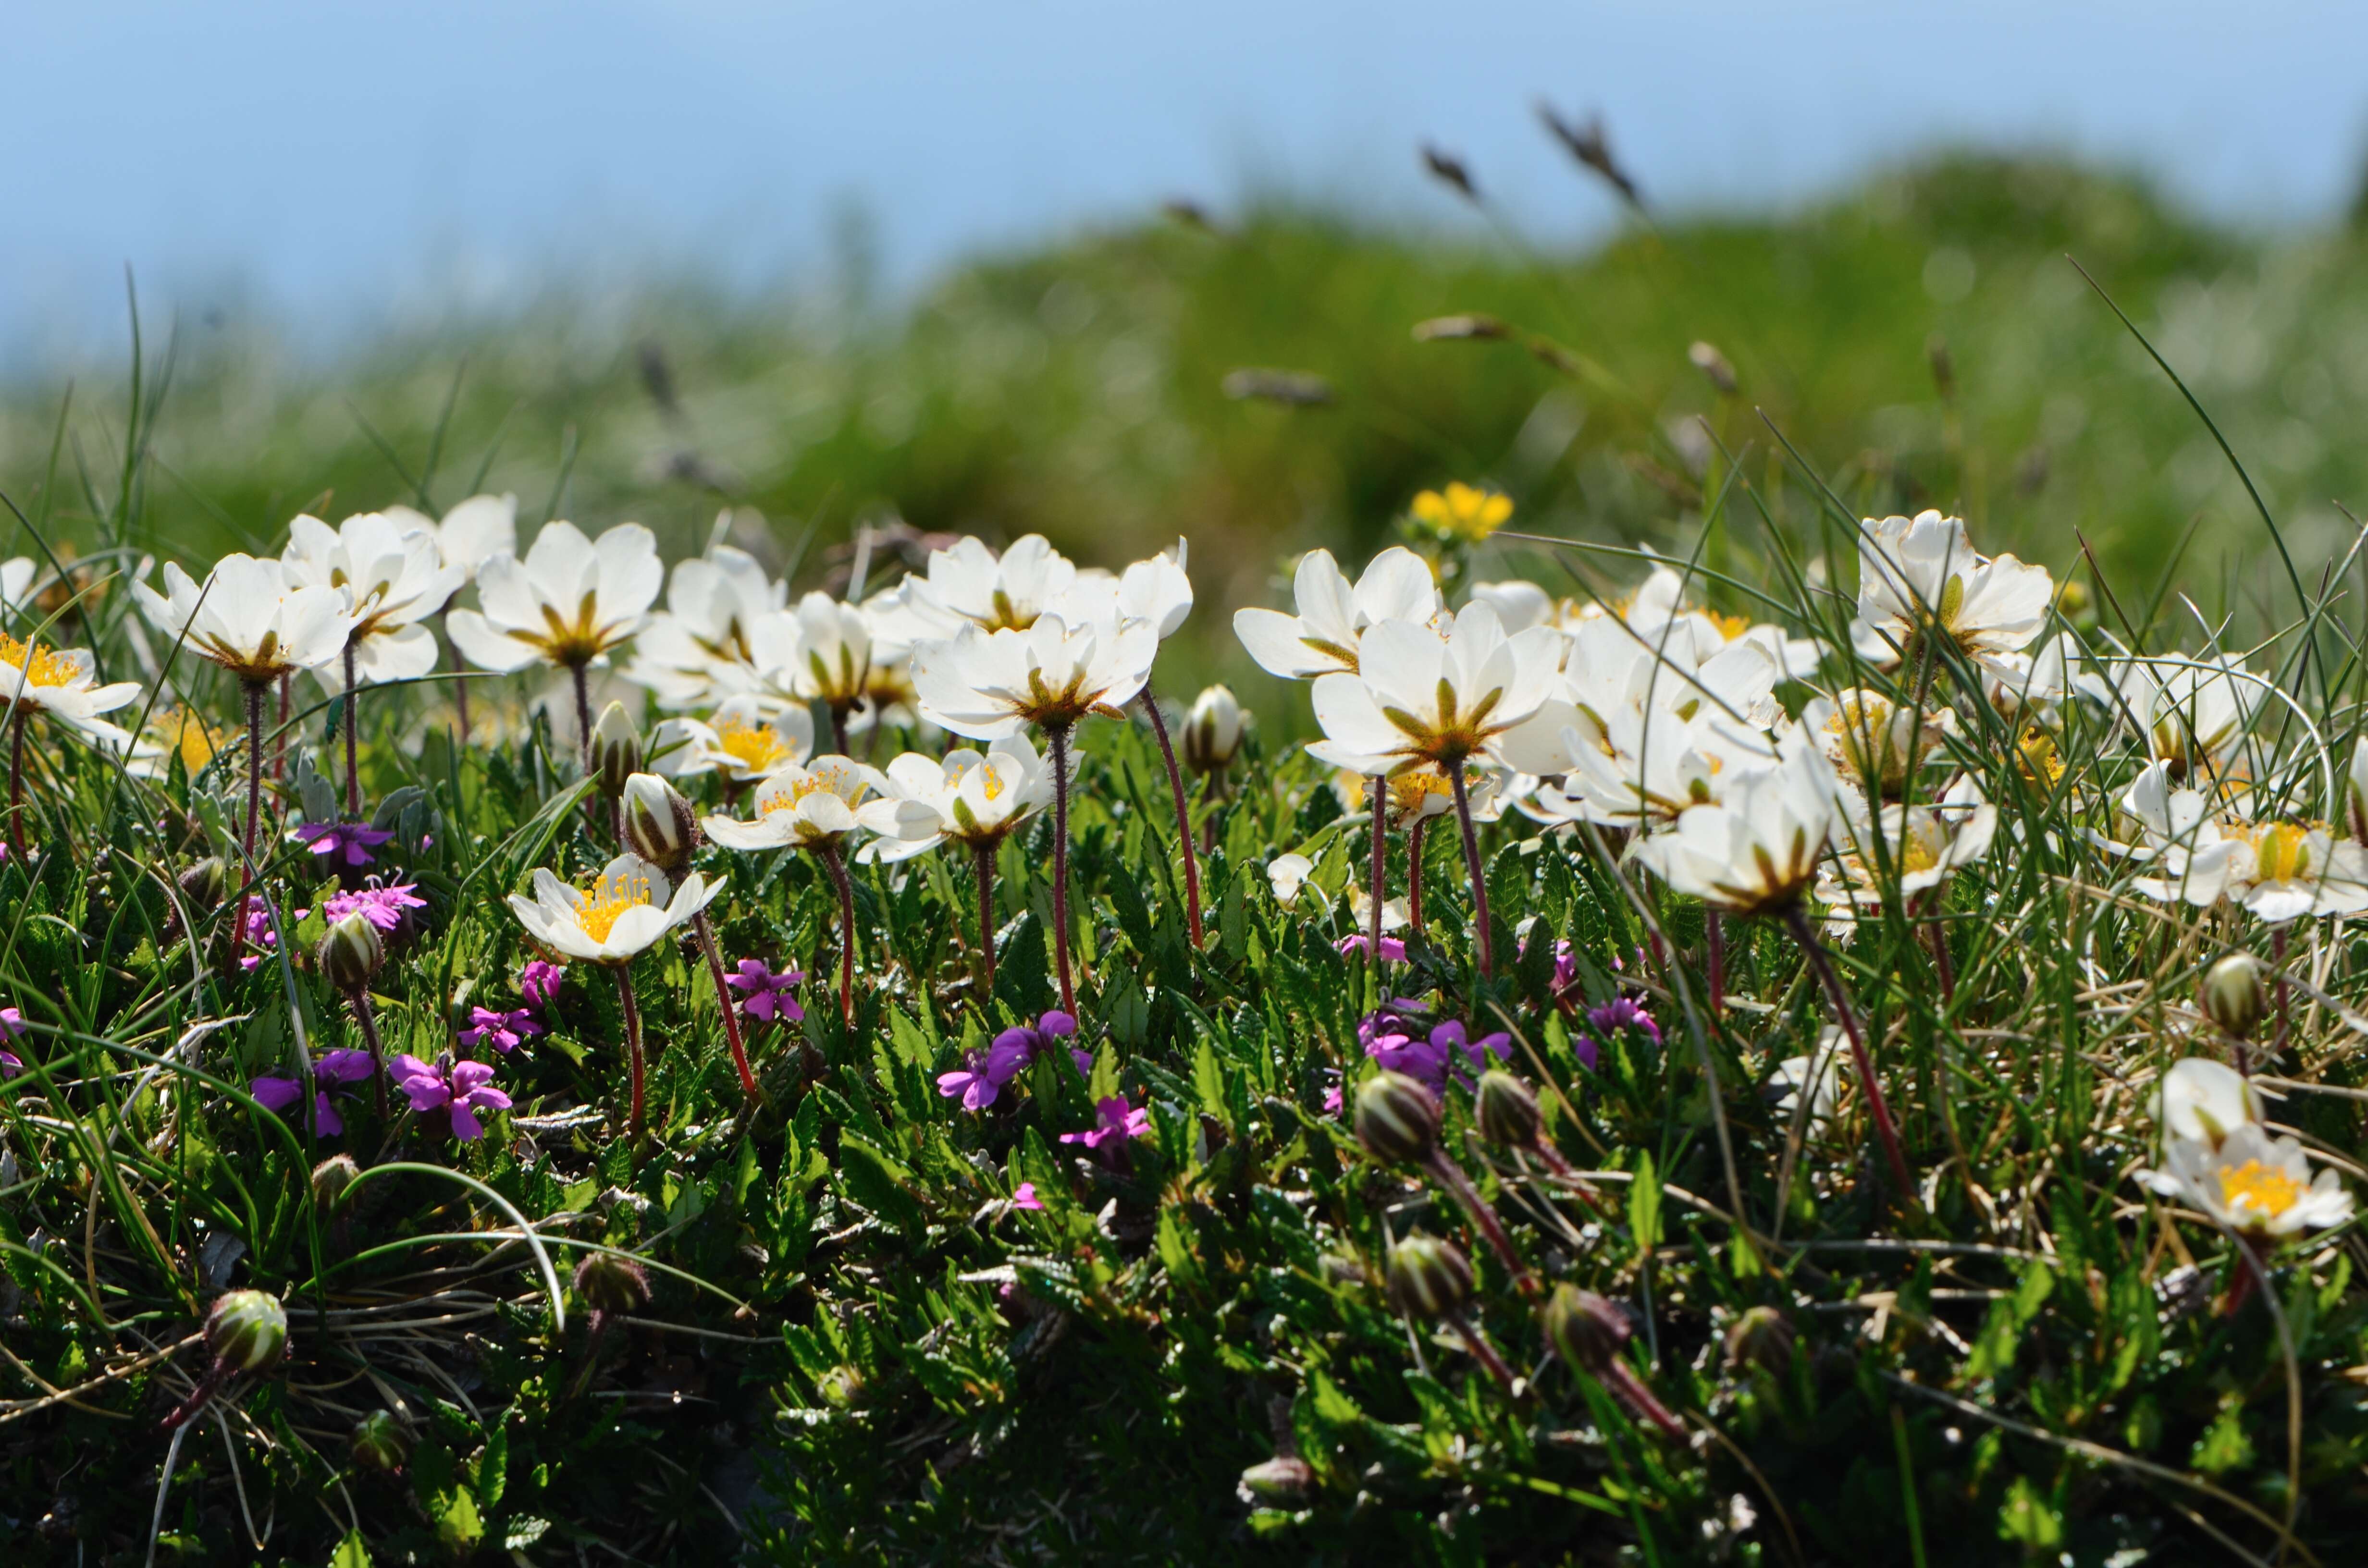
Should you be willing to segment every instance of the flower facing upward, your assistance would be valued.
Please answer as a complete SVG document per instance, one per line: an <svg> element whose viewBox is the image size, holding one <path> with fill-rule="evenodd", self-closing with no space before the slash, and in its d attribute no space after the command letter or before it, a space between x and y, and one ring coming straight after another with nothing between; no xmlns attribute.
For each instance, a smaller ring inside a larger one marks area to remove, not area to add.
<svg viewBox="0 0 2368 1568"><path fill-rule="evenodd" d="M732 784L742 784L805 760L813 753L813 717L804 707L768 708L757 696L739 696L725 700L708 721L677 717L659 725L653 749L677 747L655 763L658 773L681 778L712 772Z"/></svg>
<svg viewBox="0 0 2368 1568"><path fill-rule="evenodd" d="M346 595L355 621L349 633L358 679L367 683L414 678L433 670L439 655L435 634L426 623L467 579L462 568L443 563L436 537L379 512L350 516L335 529L314 517L301 514L290 523L290 538L280 557L291 584L334 587ZM318 666L313 674L332 693L344 687L341 659Z"/></svg>
<svg viewBox="0 0 2368 1568"><path fill-rule="evenodd" d="M369 1051L360 1050L332 1050L315 1059L312 1073L316 1086L313 1117L314 1130L322 1135L336 1136L344 1131L343 1119L334 1107L330 1090L370 1080L376 1069ZM251 1096L267 1110L282 1114L302 1098L302 1080L295 1076L272 1074L255 1077L248 1087Z"/></svg>
<svg viewBox="0 0 2368 1568"><path fill-rule="evenodd" d="M406 1053L397 1057L388 1069L398 1088L410 1099L412 1110L424 1116L440 1114L449 1123L454 1138L468 1142L484 1135L477 1111L509 1108L512 1103L507 1094L490 1086L495 1071L493 1064L467 1060L434 1065Z"/></svg>
<svg viewBox="0 0 2368 1568"><path fill-rule="evenodd" d="M992 741L1017 734L1025 725L1068 726L1094 712L1114 718L1144 688L1159 641L1149 624L1100 619L1070 623L1055 613L1037 616L1026 629L986 631L967 624L949 639L922 641L914 651L913 678L922 716L939 727L973 739Z"/></svg>
<svg viewBox="0 0 2368 1568"><path fill-rule="evenodd" d="M477 1006L472 1009L471 1028L459 1032L458 1039L464 1047L486 1044L507 1055L527 1039L541 1035L546 1031L529 1009L523 1008L501 1011Z"/></svg>
<svg viewBox="0 0 2368 1568"><path fill-rule="evenodd" d="M2256 1122L2240 1121L2214 1144L2208 1139L2169 1139L2162 1168L2142 1177L2152 1190L2185 1202L2233 1230L2254 1237L2275 1238L2344 1222L2352 1213L2352 1200L2334 1168L2320 1170L2314 1178L2303 1145L2294 1138L2274 1138Z"/></svg>
<svg viewBox="0 0 2368 1568"><path fill-rule="evenodd" d="M745 1016L761 1021L798 1022L803 1019L803 1011L792 994L804 978L803 971L773 971L763 960L750 958L740 960L734 972L725 976L727 986L741 998L740 1006Z"/></svg>
<svg viewBox="0 0 2368 1568"><path fill-rule="evenodd" d="M1907 901L1935 887L1945 887L1957 870L1986 857L1995 835L1997 809L1983 799L1970 775L1956 779L1936 802L1908 806L1884 805L1879 814L1869 814L1860 796L1846 795L1840 827L1841 851L1823 874L1816 892L1819 902L1831 906L1877 907L1893 896Z"/></svg>
<svg viewBox="0 0 2368 1568"><path fill-rule="evenodd" d="M394 506L385 508L384 516L406 531L426 534L434 540L442 565L459 572L461 583L472 580L484 562L496 554L515 554L517 498L514 494L474 495L455 505L439 522L409 506Z"/></svg>
<svg viewBox="0 0 2368 1568"><path fill-rule="evenodd" d="M168 776L172 758L178 756L186 777L195 779L233 740L228 732L211 726L187 709L169 705L160 707L151 715L142 738L133 740L126 755L126 771L135 777L161 779Z"/></svg>
<svg viewBox="0 0 2368 1568"><path fill-rule="evenodd" d="M1560 756L1560 733L1576 722L1576 711L1557 696L1560 637L1543 626L1507 638L1492 607L1475 603L1460 611L1444 635L1429 625L1396 619L1369 627L1358 642L1358 671L1326 674L1315 683L1312 704L1326 738L1307 747L1320 761L1371 776L1395 773L1426 763L1457 770L1473 759L1520 767L1541 749Z"/></svg>
<svg viewBox="0 0 2368 1568"><path fill-rule="evenodd" d="M531 937L566 957L611 966L624 964L691 919L724 888L723 878L710 884L695 871L677 888L672 888L662 871L629 853L614 858L589 887L578 888L562 881L547 869L538 868L533 877L534 897L511 893L507 903Z"/></svg>
<svg viewBox="0 0 2368 1568"><path fill-rule="evenodd" d="M1911 705L1895 702L1879 692L1854 688L1810 701L1800 722L1811 732L1840 775L1871 795L1892 799L1900 798L1931 750L1954 730L1954 714L1947 709L1923 711L1920 723Z"/></svg>
<svg viewBox="0 0 2368 1568"><path fill-rule="evenodd" d="M2140 828L2140 842L2134 846L2107 846L2157 866L2165 874L2133 879L2132 886L2149 898L2204 908L2226 897L2273 926L2305 916L2356 913L2368 908L2368 848L2350 838L2338 839L2319 824L2275 821L2250 822L2237 814L2213 815L2208 798L2196 789L2169 787L2170 764L2157 761L2142 771L2121 804Z"/></svg>
<svg viewBox="0 0 2368 1568"><path fill-rule="evenodd" d="M1775 914L1793 904L1815 880L1835 824L1838 780L1821 751L1797 734L1780 744L1781 761L1737 781L1720 801L1690 807L1678 817L1674 830L1647 838L1634 849L1636 858L1677 891L1732 914Z"/></svg>
<svg viewBox="0 0 2368 1568"><path fill-rule="evenodd" d="M1053 804L1053 779L1049 765L1023 735L995 741L984 756L970 748L956 748L940 758L909 752L893 760L884 771L881 796L857 808L859 824L878 836L862 848L862 859L891 863L916 857L950 839L971 848L993 847L1023 822Z"/></svg>
<svg viewBox="0 0 2368 1568"><path fill-rule="evenodd" d="M711 841L728 848L750 852L789 847L806 848L840 839L859 827L856 806L885 783L879 771L839 756L825 756L806 766L790 764L769 774L757 789L753 821L716 813L704 819L701 826Z"/></svg>
<svg viewBox="0 0 2368 1568"><path fill-rule="evenodd" d="M1082 1143L1089 1150L1099 1152L1108 1144L1123 1142L1144 1135L1151 1127L1147 1108L1132 1108L1122 1096L1109 1096L1097 1101L1097 1126L1085 1131L1061 1134L1060 1141L1064 1143Z"/></svg>
<svg viewBox="0 0 2368 1568"><path fill-rule="evenodd" d="M2254 712L2267 697L2267 680L2246 670L2239 659L2223 654L2187 659L2132 660L2115 669L2113 685L2120 708L2124 709L2140 728L2150 756L2164 767L2171 781L2202 788L2214 780L2243 782L2254 775L2250 728Z"/></svg>
<svg viewBox="0 0 2368 1568"><path fill-rule="evenodd" d="M1327 551L1316 550L1302 557L1294 577L1295 615L1257 608L1236 610L1234 624L1237 638L1260 667L1286 678L1311 679L1333 672L1355 672L1359 666L1359 637L1367 628L1387 619L1428 623L1440 609L1440 593L1429 565L1410 550L1395 546L1377 554L1352 586Z"/></svg>
<svg viewBox="0 0 2368 1568"><path fill-rule="evenodd" d="M1485 540L1511 517L1515 506L1509 496L1451 481L1441 492L1424 490L1415 497L1410 508L1412 516L1443 539L1474 544Z"/></svg>
<svg viewBox="0 0 2368 1568"><path fill-rule="evenodd" d="M539 662L567 668L581 668L630 640L642 629L666 574L651 530L636 523L618 525L592 540L568 521L546 523L524 559L499 553L485 561L478 574L479 610L456 610L448 617L448 631L455 645L471 663L489 671L513 671Z"/></svg>
<svg viewBox="0 0 2368 1568"><path fill-rule="evenodd" d="M187 640L188 647L252 686L269 683L298 669L318 668L338 659L355 622L344 589L295 582L279 561L233 554L220 561L202 585L174 562L164 565L165 593L135 580L132 592L145 617L165 637Z"/></svg>
<svg viewBox="0 0 2368 1568"><path fill-rule="evenodd" d="M951 548L931 552L925 577L915 581L905 606L927 628L942 634L965 622L985 631L1028 629L1075 585L1078 570L1041 535L1028 535L1017 540L999 557L978 539L964 537Z"/></svg>
<svg viewBox="0 0 2368 1568"><path fill-rule="evenodd" d="M380 886L373 878L370 885L332 894L323 903L324 918L333 925L350 915L360 914L379 931L393 931L402 924L408 910L426 907L426 901L416 896L416 884L405 882Z"/></svg>
<svg viewBox="0 0 2368 1568"><path fill-rule="evenodd" d="M1893 657L1912 658L1928 631L1944 637L1969 660L2013 676L2010 656L2028 647L2044 627L2055 587L2045 568L2024 564L2010 554L1987 559L1974 552L1963 521L1929 509L1911 519L1901 516L1866 522L1861 544L1859 619Z"/></svg>

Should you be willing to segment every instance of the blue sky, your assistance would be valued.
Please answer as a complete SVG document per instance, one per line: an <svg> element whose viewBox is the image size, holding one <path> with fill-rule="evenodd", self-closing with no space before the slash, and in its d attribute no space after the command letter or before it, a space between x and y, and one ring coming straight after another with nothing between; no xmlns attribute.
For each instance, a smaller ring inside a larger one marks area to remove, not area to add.
<svg viewBox="0 0 2368 1568"><path fill-rule="evenodd" d="M1425 137L1455 150L1543 235L1583 235L1610 210L1535 130L1533 100L1602 110L1650 194L1671 205L1778 204L1828 187L1871 164L1941 142L2059 146L2146 165L2199 207L2241 222L2324 220L2348 202L2368 153L2368 9L2356 1L2099 3L1548 4L1548 0L1197 0L1187 6L1114 0L878 0L830 5L713 0L215 0L205 6L83 1L14 9L9 89L0 96L0 200L9 261L0 275L0 358L16 362L112 350L126 262L161 309L270 316L316 343L454 307L514 302L552 277L614 280L656 266L757 282L822 266L837 217L860 204L894 284L907 286L965 255L1190 195L1220 207L1258 189L1316 193L1414 221L1461 222L1412 155Z"/></svg>

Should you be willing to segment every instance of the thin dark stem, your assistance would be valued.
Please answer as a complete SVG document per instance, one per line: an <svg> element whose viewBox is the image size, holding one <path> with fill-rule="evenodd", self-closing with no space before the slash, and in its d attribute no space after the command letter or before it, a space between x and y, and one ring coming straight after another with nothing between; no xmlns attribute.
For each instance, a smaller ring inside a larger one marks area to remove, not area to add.
<svg viewBox="0 0 2368 1568"><path fill-rule="evenodd" d="M1955 979L1952 956L1950 949L1946 926L1938 918L1926 921L1925 927L1932 953L1944 1006L1953 1002Z"/></svg>
<svg viewBox="0 0 2368 1568"><path fill-rule="evenodd" d="M1668 1437L1679 1442L1688 1442L1689 1435L1683 1425L1657 1398L1623 1359L1614 1355L1600 1374L1600 1381L1634 1413L1649 1420Z"/></svg>
<svg viewBox="0 0 2368 1568"><path fill-rule="evenodd" d="M825 838L816 845L816 851L836 886L840 905L841 969L840 984L843 1021L851 1028L854 1016L852 991L854 973L855 937L855 910L852 885L835 843Z"/></svg>
<svg viewBox="0 0 2368 1568"><path fill-rule="evenodd" d="M1723 1012L1725 995L1724 928L1722 914L1714 909L1705 911L1708 975L1711 1007L1713 1015Z"/></svg>
<svg viewBox="0 0 2368 1568"><path fill-rule="evenodd" d="M1388 994L1382 983L1382 938L1386 885L1386 832L1388 796L1386 778L1376 775L1371 780L1372 826L1372 842L1368 955L1376 981L1376 1003Z"/></svg>
<svg viewBox="0 0 2368 1568"><path fill-rule="evenodd" d="M1473 884L1478 973L1485 977L1493 971L1493 945L1484 872L1475 829L1472 819L1463 767L1459 762L1446 767L1452 790L1467 868Z"/></svg>
<svg viewBox="0 0 2368 1568"><path fill-rule="evenodd" d="M247 810L242 842L242 864L248 868L247 878L251 882L253 859L260 811L262 764L261 753L265 684L250 682L245 687L248 728L249 781Z"/></svg>
<svg viewBox="0 0 2368 1568"><path fill-rule="evenodd" d="M1515 1376L1494 1346L1470 1321L1467 1315L1459 1312L1449 1320L1466 1349L1484 1368L1508 1395L1515 1393Z"/></svg>
<svg viewBox="0 0 2368 1568"><path fill-rule="evenodd" d="M977 887L979 919L979 952L982 968L978 997L983 1014L990 1009L994 984L996 928L994 888L997 844L985 840L972 846Z"/></svg>
<svg viewBox="0 0 2368 1568"><path fill-rule="evenodd" d="M1423 868L1422 856L1427 818L1417 816L1409 828L1408 863L1408 927L1410 935L1419 936L1422 930Z"/></svg>
<svg viewBox="0 0 2368 1568"><path fill-rule="evenodd" d="M741 1026L726 978L721 954L709 916L703 909L693 919L694 931L706 958L724 1022L728 1046L744 1089L752 1101L760 1097L751 1066Z"/></svg>
<svg viewBox="0 0 2368 1568"><path fill-rule="evenodd" d="M844 703L833 702L829 706L836 755L849 756L847 722L848 717L848 708Z"/></svg>
<svg viewBox="0 0 2368 1568"><path fill-rule="evenodd" d="M643 1032L641 1017L630 975L630 965L621 963L611 966L616 978L629 1054L631 1084L630 1135L638 1142L643 1128L645 1090Z"/></svg>
<svg viewBox="0 0 2368 1568"><path fill-rule="evenodd" d="M25 853L22 831L22 803L21 782L25 733L28 716L21 695L13 707L10 721L9 792L8 797L9 826L8 834L11 849L20 865L24 863Z"/></svg>
<svg viewBox="0 0 2368 1568"><path fill-rule="evenodd" d="M1533 1296L1540 1290L1537 1281L1512 1245L1496 1212L1460 1167L1443 1150L1434 1148L1425 1164L1426 1170L1455 1197L1523 1293Z"/></svg>
<svg viewBox="0 0 2368 1568"><path fill-rule="evenodd" d="M382 1045L367 990L365 985L348 993L347 1000L366 1043L372 1063L372 1078L377 1111L382 1123L387 1117L389 1107L386 1088Z"/></svg>
<svg viewBox="0 0 2368 1568"><path fill-rule="evenodd" d="M278 706L275 728L273 776L276 782L285 778L286 738L291 702L291 674L284 673L278 677Z"/></svg>
<svg viewBox="0 0 2368 1568"><path fill-rule="evenodd" d="M1165 762L1173 798L1185 880L1188 922L1190 942L1196 950L1201 946L1203 931L1196 852L1185 787L1167 728L1147 681L1138 699L1148 716Z"/></svg>
<svg viewBox="0 0 2368 1568"><path fill-rule="evenodd" d="M1850 1045L1855 1069L1865 1093L1870 1112L1894 1176L1904 1195L1914 1197L1914 1182L1853 1009L1827 953L1816 935L1804 908L1797 902L1785 912L1787 926L1822 985Z"/></svg>
<svg viewBox="0 0 2368 1568"><path fill-rule="evenodd" d="M357 653L354 642L349 639L343 652L344 687L342 708L343 732L345 751L347 814L349 821L359 822L360 795L357 765L358 739L357 690Z"/></svg>
<svg viewBox="0 0 2368 1568"><path fill-rule="evenodd" d="M1054 929L1053 942L1063 1010L1075 1016L1076 1007L1068 947L1070 935L1067 902L1068 858L1068 748L1070 724L1059 723L1046 726L1055 788L1054 868L1053 892Z"/></svg>
<svg viewBox="0 0 2368 1568"><path fill-rule="evenodd" d="M593 725L589 706L588 679L585 664L575 664L569 666L579 730L579 759L583 774L588 777L591 772Z"/></svg>

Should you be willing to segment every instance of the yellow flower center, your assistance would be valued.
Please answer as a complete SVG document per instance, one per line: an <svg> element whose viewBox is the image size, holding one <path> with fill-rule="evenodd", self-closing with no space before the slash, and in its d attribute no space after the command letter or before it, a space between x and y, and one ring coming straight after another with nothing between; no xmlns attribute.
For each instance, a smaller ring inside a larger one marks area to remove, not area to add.
<svg viewBox="0 0 2368 1568"><path fill-rule="evenodd" d="M78 664L57 650L43 648L37 641L29 644L6 633L0 633L0 661L23 671L28 684L34 687L63 686L71 682L80 672Z"/></svg>
<svg viewBox="0 0 2368 1568"><path fill-rule="evenodd" d="M1749 617L1743 615L1728 615L1706 608L1702 612L1719 631L1724 641L1732 642L1748 631L1752 624Z"/></svg>
<svg viewBox="0 0 2368 1568"><path fill-rule="evenodd" d="M2018 742L2017 759L2021 771L2030 782L2051 787L2062 778L2066 771L2066 765L2058 753L2052 738L2043 731L2033 728L2025 731Z"/></svg>
<svg viewBox="0 0 2368 1568"><path fill-rule="evenodd" d="M804 801L818 792L837 792L836 778L826 770L808 773L792 781L763 801L759 810L760 816L785 810L792 810Z"/></svg>
<svg viewBox="0 0 2368 1568"><path fill-rule="evenodd" d="M2223 1203L2232 1210L2254 1212L2272 1221L2293 1208L2307 1191L2304 1184L2281 1168L2265 1166L2259 1159L2248 1160L2241 1166L2223 1165L2218 1169Z"/></svg>
<svg viewBox="0 0 2368 1568"><path fill-rule="evenodd" d="M1389 790L1393 806L1401 812L1421 809L1429 798L1446 798L1452 795L1452 782L1446 776L1434 770L1425 769L1401 775L1390 781Z"/></svg>
<svg viewBox="0 0 2368 1568"><path fill-rule="evenodd" d="M1512 516L1513 505L1510 497L1458 483L1449 483L1443 493L1426 490L1416 496L1410 508L1414 517L1441 534L1476 543L1488 538Z"/></svg>
<svg viewBox="0 0 2368 1568"><path fill-rule="evenodd" d="M2265 881L2286 881L2303 880L2311 870L2307 829L2297 824L2280 823L2262 825L2249 834L2256 858L2257 879Z"/></svg>
<svg viewBox="0 0 2368 1568"><path fill-rule="evenodd" d="M167 707L160 710L152 718L150 730L165 747L178 751L185 771L193 777L211 762L222 744L223 736L184 709Z"/></svg>
<svg viewBox="0 0 2368 1568"><path fill-rule="evenodd" d="M985 798L990 801L997 800L1007 788L994 768L990 766L982 769L982 789Z"/></svg>
<svg viewBox="0 0 2368 1568"><path fill-rule="evenodd" d="M594 942L605 942L618 921L630 910L652 903L652 884L645 875L634 875L599 882L583 892L578 906L578 920L586 936Z"/></svg>
<svg viewBox="0 0 2368 1568"><path fill-rule="evenodd" d="M790 756L791 749L781 739L778 731L768 724L749 725L735 719L727 721L716 728L718 748L750 774L765 772Z"/></svg>

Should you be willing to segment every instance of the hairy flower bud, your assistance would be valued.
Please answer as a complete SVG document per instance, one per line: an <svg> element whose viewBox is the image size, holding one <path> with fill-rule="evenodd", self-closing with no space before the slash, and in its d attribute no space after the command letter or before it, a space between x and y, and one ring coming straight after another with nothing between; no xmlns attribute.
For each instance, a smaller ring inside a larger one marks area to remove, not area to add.
<svg viewBox="0 0 2368 1568"><path fill-rule="evenodd" d="M646 1271L632 1258L605 1252L588 1254L575 1270L574 1283L576 1293L593 1310L603 1312L630 1312L645 1304L651 1297Z"/></svg>
<svg viewBox="0 0 2368 1568"><path fill-rule="evenodd" d="M349 994L360 991L368 984L384 961L383 944L376 928L364 914L356 911L333 924L322 939L315 955L320 971L338 991Z"/></svg>
<svg viewBox="0 0 2368 1568"><path fill-rule="evenodd" d="M1474 1278L1468 1257L1452 1243L1417 1233L1395 1244L1389 1251L1386 1292L1393 1308L1411 1320L1436 1321L1459 1313L1470 1295Z"/></svg>
<svg viewBox="0 0 2368 1568"><path fill-rule="evenodd" d="M342 1204L347 1190L361 1175L360 1167L350 1154L340 1153L320 1162L312 1172L312 1187L316 1208L331 1210Z"/></svg>
<svg viewBox="0 0 2368 1568"><path fill-rule="evenodd" d="M1790 1367L1796 1333L1789 1318L1778 1308L1763 1305L1749 1308L1730 1327L1725 1338L1725 1359L1731 1369L1753 1363L1771 1372L1781 1372Z"/></svg>
<svg viewBox="0 0 2368 1568"><path fill-rule="evenodd" d="M217 1362L233 1372L253 1373L268 1371L282 1357L287 1336L287 1317L279 1301L261 1290L244 1290L228 1292L215 1301L204 1326L207 1346Z"/></svg>
<svg viewBox="0 0 2368 1568"><path fill-rule="evenodd" d="M1280 1456L1249 1467L1242 1472L1237 1490L1245 1503L1286 1502L1304 1496L1315 1483L1314 1471L1306 1461L1294 1456Z"/></svg>
<svg viewBox="0 0 2368 1568"><path fill-rule="evenodd" d="M1366 1150L1376 1158L1390 1163L1420 1163L1436 1150L1442 1111L1438 1099L1422 1082L1402 1074L1385 1071L1359 1086L1353 1119L1356 1134Z"/></svg>
<svg viewBox="0 0 2368 1568"><path fill-rule="evenodd" d="M613 800L624 791L628 779L643 770L643 750L638 732L621 701L612 700L607 705L594 726L591 743L592 766L603 795Z"/></svg>
<svg viewBox="0 0 2368 1568"><path fill-rule="evenodd" d="M866 1381L859 1369L842 1363L826 1370L816 1381L817 1394L825 1404L834 1409L845 1410L854 1407L860 1399L866 1388Z"/></svg>
<svg viewBox="0 0 2368 1568"><path fill-rule="evenodd" d="M1238 751L1245 731L1246 715L1233 693L1222 684L1204 688L1190 707L1180 739L1184 763L1198 773L1208 774L1225 769Z"/></svg>
<svg viewBox="0 0 2368 1568"><path fill-rule="evenodd" d="M688 801L664 778L638 771L626 779L622 791L622 818L627 846L638 856L677 881L689 869L698 840L695 812Z"/></svg>
<svg viewBox="0 0 2368 1568"><path fill-rule="evenodd" d="M401 1426L390 1413L382 1409L370 1413L356 1425L348 1443L357 1467L389 1473L400 1471L407 1460L409 1445Z"/></svg>
<svg viewBox="0 0 2368 1568"><path fill-rule="evenodd" d="M200 910L211 909L221 902L226 890L226 869L219 857L207 857L196 862L182 872L177 879L178 887L192 905Z"/></svg>
<svg viewBox="0 0 2368 1568"><path fill-rule="evenodd" d="M1501 1069L1491 1069L1480 1077L1475 1095L1475 1119L1482 1135L1490 1143L1500 1147L1527 1148L1537 1142L1542 1124L1541 1111L1533 1094L1518 1077Z"/></svg>
<svg viewBox="0 0 2368 1568"><path fill-rule="evenodd" d="M1548 1342L1570 1368L1599 1376L1611 1364L1633 1332L1626 1316L1605 1297L1565 1284L1558 1285L1542 1312L1542 1325Z"/></svg>
<svg viewBox="0 0 2368 1568"><path fill-rule="evenodd" d="M2249 1040L2268 1010L2269 999L2262 982L2260 962L2245 952L2231 952L2215 962L2205 973L2199 988L2199 1003L2203 1012L2224 1033L2237 1040Z"/></svg>

